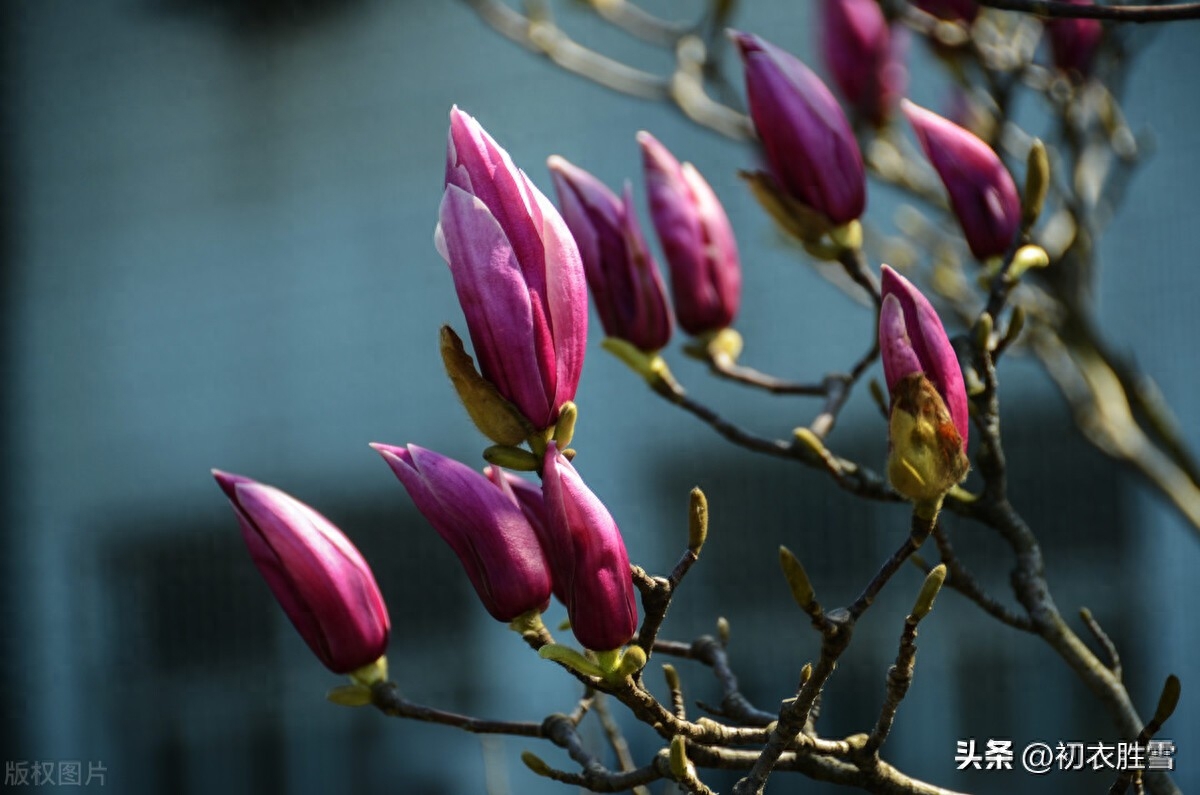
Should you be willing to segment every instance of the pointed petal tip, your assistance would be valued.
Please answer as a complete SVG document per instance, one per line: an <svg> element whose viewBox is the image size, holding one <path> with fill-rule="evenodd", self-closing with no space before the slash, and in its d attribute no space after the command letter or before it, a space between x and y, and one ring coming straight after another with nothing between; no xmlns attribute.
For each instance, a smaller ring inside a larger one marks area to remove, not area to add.
<svg viewBox="0 0 1200 795"><path fill-rule="evenodd" d="M237 486L243 484L252 484L255 482L250 478L238 475L218 469L214 468L209 470L221 489L230 500L236 501L237 495Z"/></svg>
<svg viewBox="0 0 1200 795"><path fill-rule="evenodd" d="M648 132L642 131L637 134L637 139L642 151L644 164L651 163L660 170L673 170L679 167L679 161L664 144Z"/></svg>
<svg viewBox="0 0 1200 795"><path fill-rule="evenodd" d="M950 122L932 111L905 98L900 101L899 106L911 126L919 136L923 136L930 125L940 120Z"/></svg>
<svg viewBox="0 0 1200 795"><path fill-rule="evenodd" d="M743 57L750 52L761 49L761 39L754 34L731 28L726 29L726 35L739 49L740 53Z"/></svg>
<svg viewBox="0 0 1200 795"><path fill-rule="evenodd" d="M896 270L888 265L884 264L881 267L881 291L885 298L888 294L904 294L906 297L917 290L909 280Z"/></svg>
<svg viewBox="0 0 1200 795"><path fill-rule="evenodd" d="M373 443L368 445L381 455L384 459L390 463L394 459L409 466L413 466L412 455L408 446L399 446L382 443Z"/></svg>

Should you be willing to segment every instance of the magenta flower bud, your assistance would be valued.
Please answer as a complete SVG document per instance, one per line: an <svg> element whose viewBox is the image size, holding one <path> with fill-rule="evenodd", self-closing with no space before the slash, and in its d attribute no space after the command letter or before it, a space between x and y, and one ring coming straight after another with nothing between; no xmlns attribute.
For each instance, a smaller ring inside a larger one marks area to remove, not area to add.
<svg viewBox="0 0 1200 795"><path fill-rule="evenodd" d="M277 489L234 474L213 470L214 478L234 507L249 554L282 608L310 649L330 671L346 675L376 662L386 651L390 627L387 609L371 570L359 552L340 530L312 508Z"/></svg>
<svg viewBox="0 0 1200 795"><path fill-rule="evenodd" d="M509 622L528 612L545 610L551 591L551 579L546 557L534 529L516 502L480 473L459 462L413 444L402 447L380 444L372 444L405 487L417 508L457 555L478 595L488 612L499 621Z"/></svg>
<svg viewBox="0 0 1200 795"><path fill-rule="evenodd" d="M587 325L586 284L577 246L557 210L473 118L454 107L451 116L445 186L434 243L449 265L482 374L539 429L552 426L561 404L574 398L584 357Z"/></svg>
<svg viewBox="0 0 1200 795"><path fill-rule="evenodd" d="M947 21L959 21L969 24L973 23L979 12L979 8L974 0L910 0L913 5L934 16Z"/></svg>
<svg viewBox="0 0 1200 795"><path fill-rule="evenodd" d="M866 184L862 158L852 130L840 106L824 83L797 58L752 34L735 32L733 36L744 63L750 114L761 141L769 170L783 191L839 225L859 218L866 206Z"/></svg>
<svg viewBox="0 0 1200 795"><path fill-rule="evenodd" d="M666 346L672 332L672 322L662 277L645 243L632 201L631 190L627 183L623 197L619 198L595 177L558 156L552 156L548 162L565 220L578 245L588 283L606 335L626 340L643 351L656 351Z"/></svg>
<svg viewBox="0 0 1200 795"><path fill-rule="evenodd" d="M573 632L583 646L594 651L617 650L632 639L637 628L638 615L628 555L618 527L606 508L584 483L569 461L559 451L552 441L544 458L543 479L548 535L552 540L547 550L556 583L562 583Z"/></svg>
<svg viewBox="0 0 1200 795"><path fill-rule="evenodd" d="M930 303L910 281L885 264L882 268L882 291L883 301L880 317L879 335L885 378L890 395L896 396L904 379L914 374L923 374L933 386L944 403L960 439L962 450L966 451L969 429L969 416L965 387L959 362L938 315Z"/></svg>
<svg viewBox="0 0 1200 795"><path fill-rule="evenodd" d="M1084 77L1090 74L1093 61L1103 34L1103 28L1100 20L1079 18L1055 18L1046 21L1045 28L1049 41L1051 57L1056 68L1064 72L1077 74ZM1094 5L1090 0L1066 0L1073 5Z"/></svg>
<svg viewBox="0 0 1200 795"><path fill-rule="evenodd" d="M732 323L740 305L741 271L736 241L728 217L709 184L690 163L681 164L663 145L646 131L637 136L643 155L643 169L651 216L669 267L676 315L681 327L692 336L726 328Z"/></svg>
<svg viewBox="0 0 1200 795"><path fill-rule="evenodd" d="M1013 242L1021 219L1020 199L1013 178L991 147L967 130L930 111L905 100L900 104L912 126L925 153L948 191L951 205L973 255L980 260L1005 254Z"/></svg>
<svg viewBox="0 0 1200 795"><path fill-rule="evenodd" d="M970 467L967 455L968 413L965 389L957 358L934 309L913 285L884 264L882 283L882 302L879 323L880 346L886 381L890 392L888 480L896 491L914 502L919 509L936 511L946 493L965 478Z"/></svg>
<svg viewBox="0 0 1200 795"><path fill-rule="evenodd" d="M533 529L544 551L549 548L552 542L548 534L545 516L545 504L542 489L537 485L521 477L495 466L484 467L484 473L500 490L507 497L519 507ZM552 577L552 593L566 606L567 597L560 583Z"/></svg>
<svg viewBox="0 0 1200 795"><path fill-rule="evenodd" d="M877 126L885 122L905 92L907 85L907 69L904 62L907 38L904 28L890 28L877 0L822 0L818 9L820 16L820 41L824 60L830 75L844 98L868 121Z"/></svg>

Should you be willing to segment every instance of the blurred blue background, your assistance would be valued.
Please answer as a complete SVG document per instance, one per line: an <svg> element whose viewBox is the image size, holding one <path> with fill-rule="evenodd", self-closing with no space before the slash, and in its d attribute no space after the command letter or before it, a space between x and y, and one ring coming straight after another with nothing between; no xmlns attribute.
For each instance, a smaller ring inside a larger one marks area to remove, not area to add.
<svg viewBox="0 0 1200 795"><path fill-rule="evenodd" d="M441 192L448 108L455 102L477 118L546 191L545 156L557 152L616 186L640 169L634 133L647 128L707 176L727 207L743 250L746 362L796 379L846 367L869 336L870 317L785 246L735 176L753 153L692 125L667 107L623 97L553 68L489 31L464 4L447 2L118 0L92 3L29 0L0 5L4 52L3 357L3 760L102 762L109 790L123 793L560 792L518 762L524 747L567 769L566 756L547 744L473 736L326 704L322 693L338 682L309 655L249 562L228 506L207 472L214 465L283 487L326 513L358 543L375 568L392 612L391 675L414 701L487 716L532 720L573 707L576 682L537 658L479 607L461 570L366 443L412 441L470 462L483 446L443 377L435 339L439 323L464 327L447 270L430 242ZM826 605L850 601L908 527L904 507L857 504L813 471L739 451L655 397L600 348L597 321L579 395L578 468L621 523L634 561L663 572L684 546L687 490L698 483L710 494L712 538L673 609L664 634L688 640L727 615L733 627L732 657L750 698L769 710L792 691L798 670L817 646L776 572L775 547L784 542L802 557ZM1010 358L1001 371L1014 500L1043 538L1056 599L1069 619L1085 603L1120 644L1132 698L1147 715L1167 672L1183 677L1184 701L1165 735L1177 741L1180 786L1200 785L1195 571L1200 562L1196 533L1137 480L1080 441L1057 394L1032 362ZM1133 70L1125 109L1133 128L1152 127L1158 146L1102 245L1101 305L1107 335L1158 379L1194 447L1200 444L1196 357L1200 184L1197 24L1165 28ZM1110 722L1060 660L1036 640L990 622L952 593L922 627L916 679L883 757L932 782L981 792L1098 790L1111 775L954 772L955 739L1116 741ZM906 568L865 620L826 695L821 732L838 737L873 724L903 617L921 577ZM690 391L754 430L784 437L816 407L716 383L673 350L667 357ZM746 2L735 22L815 62L808 3ZM883 422L861 389L832 437L838 450L878 467L885 453ZM670 58L611 32L570 3L561 22L584 42L661 72ZM949 516L959 549L993 591L1007 598L1008 557L995 539ZM681 667L688 699L720 700L705 670ZM629 738L642 762L659 747L652 733L634 724ZM664 15L694 18L700 2L646 4ZM939 83L917 80L914 99L942 108ZM780 774L770 791L826 791ZM896 203L875 191L869 217L887 220Z"/></svg>

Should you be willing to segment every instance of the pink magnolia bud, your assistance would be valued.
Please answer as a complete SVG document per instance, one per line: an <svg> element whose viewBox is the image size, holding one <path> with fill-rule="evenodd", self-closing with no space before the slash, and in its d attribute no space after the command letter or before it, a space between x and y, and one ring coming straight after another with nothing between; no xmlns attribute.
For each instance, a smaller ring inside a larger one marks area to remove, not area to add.
<svg viewBox="0 0 1200 795"><path fill-rule="evenodd" d="M959 363L938 316L926 298L909 281L884 264L882 283L883 298L879 326L880 345L885 377L891 398L889 429L889 479L898 492L914 500L937 500L966 476L969 466L966 454L969 424L966 393Z"/></svg>
<svg viewBox="0 0 1200 795"><path fill-rule="evenodd" d="M644 240L632 202L631 189L627 183L623 198L619 198L595 177L558 156L553 156L548 161L564 218L579 247L587 281L607 336L624 339L643 351L656 351L666 346L672 332L672 321L662 278Z"/></svg>
<svg viewBox="0 0 1200 795"><path fill-rule="evenodd" d="M1092 64L1103 35L1103 26L1099 20L1079 18L1055 18L1046 21L1045 28L1049 41L1051 57L1055 66L1061 71L1085 77L1091 73ZM1094 5L1090 0L1066 0L1073 5Z"/></svg>
<svg viewBox="0 0 1200 795"><path fill-rule="evenodd" d="M923 373L930 381L947 406L965 452L969 430L969 416L965 387L959 362L938 315L931 304L910 281L885 264L882 268L882 294L884 300L880 318L880 346L886 382L890 393L894 393L901 380L915 373Z"/></svg>
<svg viewBox="0 0 1200 795"><path fill-rule="evenodd" d="M969 24L974 22L979 12L979 8L974 0L910 0L912 4L926 12L941 19L949 21L960 21Z"/></svg>
<svg viewBox="0 0 1200 795"><path fill-rule="evenodd" d="M552 542L549 537L546 522L544 496L541 488L528 480L495 466L489 466L484 468L484 474L511 500L520 508L533 529L544 551L550 547ZM552 577L553 594L566 606L567 596L560 583Z"/></svg>
<svg viewBox="0 0 1200 795"><path fill-rule="evenodd" d="M769 170L783 191L839 225L857 219L866 207L866 188L863 161L851 127L836 100L821 80L797 58L752 34L735 32L733 36L744 63L750 114L762 143Z"/></svg>
<svg viewBox="0 0 1200 795"><path fill-rule="evenodd" d="M644 174L651 216L669 266L676 313L680 326L691 335L698 335L726 328L732 323L740 305L741 279L740 262L734 235L726 213L708 183L690 163L680 164L676 158L649 133L642 131L637 137L642 150Z"/></svg>
<svg viewBox="0 0 1200 795"><path fill-rule="evenodd" d="M922 148L948 191L951 205L973 255L980 260L1004 254L1013 243L1021 217L1020 201L1013 178L990 146L967 130L930 111L904 100L901 106L915 131Z"/></svg>
<svg viewBox="0 0 1200 795"><path fill-rule="evenodd" d="M458 557L485 608L497 620L508 622L528 612L545 610L551 591L551 577L546 558L534 529L516 502L500 490L482 474L459 462L412 444L403 447L373 444L406 489L418 509Z"/></svg>
<svg viewBox="0 0 1200 795"><path fill-rule="evenodd" d="M903 61L908 37L902 27L890 28L877 0L821 0L818 10L820 15L820 44L827 69L842 95L866 119L877 126L885 122L907 89L907 69Z"/></svg>
<svg viewBox="0 0 1200 795"><path fill-rule="evenodd" d="M445 186L434 243L449 265L482 374L539 429L553 425L561 404L575 397L585 351L587 323L586 284L577 246L557 210L473 118L454 107L451 116Z"/></svg>
<svg viewBox="0 0 1200 795"><path fill-rule="evenodd" d="M251 557L266 582L302 638L322 663L334 673L348 674L376 662L386 651L390 626L387 609L369 566L343 533L315 510L277 489L234 474L213 470L214 478L233 506Z"/></svg>
<svg viewBox="0 0 1200 795"><path fill-rule="evenodd" d="M584 483L569 461L558 452L553 441L548 447L544 461L543 478L547 525L551 542L547 549L556 583L562 583L573 632L583 647L596 651L609 651L619 648L631 640L636 631L638 616L628 555L618 527L606 508Z"/></svg>

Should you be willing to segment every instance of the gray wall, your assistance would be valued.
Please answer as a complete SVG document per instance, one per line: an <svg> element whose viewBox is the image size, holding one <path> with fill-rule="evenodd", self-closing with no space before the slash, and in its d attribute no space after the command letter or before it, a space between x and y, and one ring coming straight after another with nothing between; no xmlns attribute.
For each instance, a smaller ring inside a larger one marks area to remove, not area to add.
<svg viewBox="0 0 1200 795"><path fill-rule="evenodd" d="M337 682L308 655L247 560L231 514L207 473L215 465L281 486L325 512L358 542L377 570L393 615L392 674L409 696L438 706L531 720L572 705L572 681L539 661L477 606L459 570L366 443L412 441L471 462L481 447L441 374L434 334L442 321L463 327L447 271L430 242L440 194L448 107L454 102L475 115L544 189L546 155L560 153L615 185L638 170L634 132L649 128L682 157L695 161L724 199L744 252L746 361L796 377L842 367L862 349L870 318L781 244L734 175L752 156L655 105L629 100L552 69L486 30L462 4L445 2L259 3L283 11L270 25L235 2L16 2L4 5L9 150L6 283L4 760L101 760L116 792L482 792L487 769L492 792L550 791L516 760L525 742L480 739L325 704L321 693ZM684 638L729 615L748 692L767 707L783 696L815 646L775 576L774 547L783 541L803 556L827 603L849 600L904 528L903 509L863 508L812 473L731 449L644 390L598 346L598 321L580 392L579 469L620 521L634 560L661 571L682 547L687 488L700 482L712 495L713 541L667 628ZM1031 363L1009 360L1002 371L1019 506L1038 521L1064 612L1086 602L1121 641L1133 697L1147 712L1167 671L1184 675L1185 701L1168 734L1181 743L1180 783L1194 785L1199 705L1189 686L1200 639L1190 613L1200 555L1193 532L1133 478L1117 470L1064 429L1062 404ZM1195 351L1199 188L1196 24L1165 30L1133 74L1127 116L1154 129L1160 152L1145 169L1103 246L1102 302L1109 334L1157 378L1198 446ZM1057 659L1027 638L981 622L973 608L948 595L923 634L916 684L885 756L940 783L1002 793L1032 783L1018 774L955 778L954 739L974 735L1031 740L1115 740L1107 723ZM867 623L826 698L826 733L856 731L873 719L905 605L920 579L909 571ZM783 434L813 409L707 382L697 366L671 354L672 365L695 393L759 431ZM810 57L813 33L790 2L749 3L738 23ZM883 456L882 426L865 394L856 395L835 438L843 448L877 464ZM1002 551L964 525L959 544L998 592L1006 580ZM580 34L649 68L664 68L664 56L592 27ZM656 747L639 726L632 737L643 759ZM697 698L712 690L698 670L686 675ZM885 219L895 204L874 193L870 212ZM936 87L921 85L915 98L937 106ZM1052 792L1087 780L1039 781Z"/></svg>

